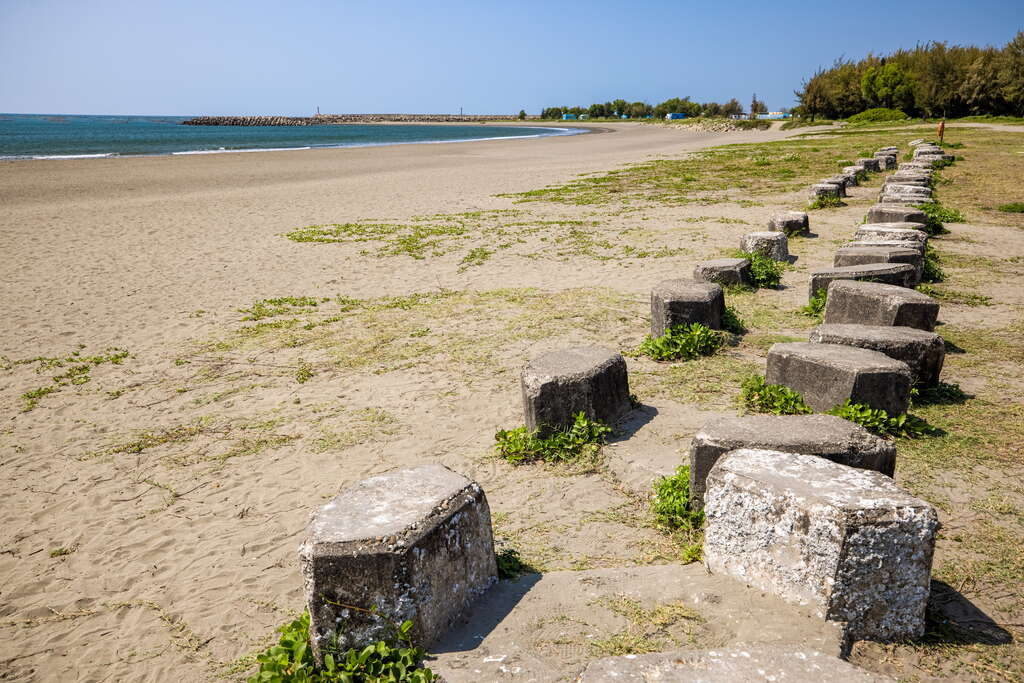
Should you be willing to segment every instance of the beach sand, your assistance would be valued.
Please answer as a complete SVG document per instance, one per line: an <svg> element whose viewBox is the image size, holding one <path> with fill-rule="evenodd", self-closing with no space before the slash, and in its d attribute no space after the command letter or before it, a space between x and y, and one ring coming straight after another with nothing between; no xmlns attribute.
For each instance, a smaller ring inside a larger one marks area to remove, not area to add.
<svg viewBox="0 0 1024 683"><path fill-rule="evenodd" d="M348 482L396 467L437 460L481 482L490 500L498 538L544 569L597 569L672 560L677 552L663 536L638 522L652 478L681 464L689 435L725 405L702 404L699 384L678 388L698 396L693 401L656 393L643 366L630 377L644 405L627 428L632 437L608 446L610 470L570 475L558 468L511 466L490 456L495 429L522 423L517 370L531 355L569 344L597 343L616 349L634 348L648 330L649 287L666 277L689 277L694 262L736 247L742 234L764 226L769 212L798 205L803 195L773 197L773 203L659 206L608 213L591 206L520 203L497 194L529 191L596 172L727 143L780 139L788 134L777 130L713 134L652 125L602 124L608 133L542 139L245 154L1 163L0 171L3 319L0 354L8 359L0 380L3 524L0 550L0 676L19 680L114 681L235 679L252 670L251 661L232 662L272 642L274 628L304 607L296 552L309 514ZM282 236L304 226L364 220L405 225L439 213L449 217L422 222L468 225L464 234L429 234L414 253L382 254L380 241L311 245ZM806 269L830 261L830 243L795 244L799 267L787 273L788 290L754 295L793 309L805 301ZM257 299L313 296L317 301L261 320L243 320ZM82 361L116 346L131 354L119 364L96 358L84 383L50 381ZM825 237L843 237L864 209L857 206L821 218L815 229ZM570 672L586 650L537 646ZM29 411L23 393L58 385ZM72 358L63 365L29 360L39 357ZM756 361L739 360L738 372L756 368ZM640 253L650 243L662 253Z"/></svg>

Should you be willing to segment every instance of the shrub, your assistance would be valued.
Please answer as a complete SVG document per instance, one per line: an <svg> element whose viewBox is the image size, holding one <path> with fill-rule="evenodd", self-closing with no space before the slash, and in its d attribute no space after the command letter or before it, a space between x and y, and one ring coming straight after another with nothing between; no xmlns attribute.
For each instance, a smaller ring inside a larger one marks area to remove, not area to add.
<svg viewBox="0 0 1024 683"><path fill-rule="evenodd" d="M929 244L925 248L923 263L922 282L929 283L941 282L946 277L940 265L940 258L936 249Z"/></svg>
<svg viewBox="0 0 1024 683"><path fill-rule="evenodd" d="M723 345L724 340L721 334L700 323L678 325L671 327L661 337L655 338L648 335L638 348L638 352L658 361L681 360L689 360L700 356L711 355Z"/></svg>
<svg viewBox="0 0 1024 683"><path fill-rule="evenodd" d="M808 209L813 210L831 208L838 208L846 205L839 198L834 196L816 196L808 205Z"/></svg>
<svg viewBox="0 0 1024 683"><path fill-rule="evenodd" d="M651 509L657 525L665 531L675 534L681 534L684 538L682 558L685 562L699 561L702 545L701 531L704 519L703 511L692 511L690 503L689 475L690 471L689 466L679 466L674 475L660 478L654 485L655 496Z"/></svg>
<svg viewBox="0 0 1024 683"><path fill-rule="evenodd" d="M338 683L380 681L427 683L436 680L432 670L421 667L424 651L411 645L412 621L407 621L397 627L394 639L390 642L382 641L359 650L351 649L344 653L330 652L326 654L323 668L315 667L309 640L309 615L307 610L297 619L279 628L281 637L278 643L257 656L259 671L248 679L248 683Z"/></svg>
<svg viewBox="0 0 1024 683"><path fill-rule="evenodd" d="M821 320L823 316L827 301L827 289L821 288L816 290L809 300L807 305L800 308L799 311L803 315Z"/></svg>
<svg viewBox="0 0 1024 683"><path fill-rule="evenodd" d="M760 252L749 252L737 250L731 253L733 257L748 259L751 263L751 284L757 288L776 288L779 284L786 265L774 260Z"/></svg>
<svg viewBox="0 0 1024 683"><path fill-rule="evenodd" d="M965 222L966 218L959 210L947 208L938 203L926 203L914 207L919 209L925 213L927 218L924 231L930 235L940 235L948 232L944 226L944 222Z"/></svg>
<svg viewBox="0 0 1024 683"><path fill-rule="evenodd" d="M813 412L806 404L800 394L782 385L767 385L764 377L760 375L751 375L741 384L741 400L748 410L759 413L768 413L780 415L809 414Z"/></svg>
<svg viewBox="0 0 1024 683"><path fill-rule="evenodd" d="M504 548L496 553L496 563L498 576L502 579L514 579L523 574L530 573L535 573L537 570L531 565L522 559L519 552L513 548Z"/></svg>
<svg viewBox="0 0 1024 683"><path fill-rule="evenodd" d="M740 317L736 309L731 306L726 306L722 318L722 329L728 332L739 335L744 334L747 330L745 323Z"/></svg>
<svg viewBox="0 0 1024 683"><path fill-rule="evenodd" d="M903 111L886 108L872 108L849 117L846 121L850 124L858 124L897 121L906 120L908 117Z"/></svg>
<svg viewBox="0 0 1024 683"><path fill-rule="evenodd" d="M556 431L547 437L539 437L537 431L529 432L525 426L510 430L498 430L495 435L497 451L501 457L513 464L522 464L535 461L554 462L570 462L593 459L612 431L610 427L600 421L588 419L584 412L575 414L573 426Z"/></svg>
<svg viewBox="0 0 1024 683"><path fill-rule="evenodd" d="M999 211L1009 213L1024 213L1024 202L1016 202L1000 205L998 208Z"/></svg>
<svg viewBox="0 0 1024 683"><path fill-rule="evenodd" d="M854 404L848 400L843 404L826 412L858 424L882 437L907 438L915 438L936 433L936 429L925 421L912 415L906 414L891 417L885 410L873 408L865 404Z"/></svg>

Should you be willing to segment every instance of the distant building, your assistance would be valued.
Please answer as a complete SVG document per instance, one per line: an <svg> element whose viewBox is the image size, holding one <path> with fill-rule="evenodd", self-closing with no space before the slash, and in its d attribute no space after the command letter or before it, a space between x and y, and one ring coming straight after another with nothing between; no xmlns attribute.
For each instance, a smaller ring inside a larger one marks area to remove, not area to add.
<svg viewBox="0 0 1024 683"><path fill-rule="evenodd" d="M688 116L684 113L669 113L665 115L665 120L677 120L684 119Z"/></svg>
<svg viewBox="0 0 1024 683"><path fill-rule="evenodd" d="M585 113L578 116L580 117L577 117L581 120L587 120L591 117L588 116L590 115Z"/></svg>
<svg viewBox="0 0 1024 683"><path fill-rule="evenodd" d="M736 120L740 120L747 119L749 115L742 113L738 113L740 114L733 114L728 117L731 119Z"/></svg>
<svg viewBox="0 0 1024 683"><path fill-rule="evenodd" d="M757 119L768 120L779 120L789 118L792 116L788 113L778 112L768 112L766 113L761 113L757 114Z"/></svg>
<svg viewBox="0 0 1024 683"><path fill-rule="evenodd" d="M574 114L563 114L562 119L563 120L577 120L577 116Z"/></svg>

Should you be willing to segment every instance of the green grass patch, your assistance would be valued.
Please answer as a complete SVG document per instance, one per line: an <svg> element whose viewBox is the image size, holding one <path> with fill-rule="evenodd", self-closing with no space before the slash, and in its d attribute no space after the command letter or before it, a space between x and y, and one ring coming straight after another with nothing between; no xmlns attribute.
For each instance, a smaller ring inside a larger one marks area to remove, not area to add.
<svg viewBox="0 0 1024 683"><path fill-rule="evenodd" d="M998 206L998 211L1006 213L1024 213L1024 202L1013 202L1011 203L1003 204Z"/></svg>
<svg viewBox="0 0 1024 683"><path fill-rule="evenodd" d="M722 334L700 323L678 325L671 327L662 336L655 338L648 335L638 348L637 352L658 361L689 360L702 356L712 355L725 344Z"/></svg>
<svg viewBox="0 0 1024 683"><path fill-rule="evenodd" d="M530 431L524 426L510 430L498 430L495 435L496 449L500 457L513 464L519 465L539 461L550 463L570 463L593 464L612 429L601 421L589 419L584 412L574 415L574 422L571 426L558 429L546 436L539 436L539 430Z"/></svg>
<svg viewBox="0 0 1024 683"><path fill-rule="evenodd" d="M767 413L781 415L809 414L813 412L806 404L800 394L782 385L766 384L764 376L755 374L745 379L741 385L740 399L747 410L757 413Z"/></svg>
<svg viewBox="0 0 1024 683"><path fill-rule="evenodd" d="M699 561L702 549L704 516L702 511L693 509L690 503L689 466L680 466L673 475L660 478L654 485L655 496L652 502L651 511L659 528L673 535L680 543L682 547L681 558L684 563Z"/></svg>
<svg viewBox="0 0 1024 683"><path fill-rule="evenodd" d="M22 366L34 366L37 374L60 368L64 371L50 376L51 383L25 392L21 396L23 412L28 412L37 407L44 397L58 392L65 387L83 385L92 380L91 371L100 365L121 365L130 355L126 349L113 347L106 349L102 354L88 355L83 354L85 346L80 344L76 349L67 355L53 357L39 356L23 359L12 360L0 356L0 370L10 371Z"/></svg>
<svg viewBox="0 0 1024 683"><path fill-rule="evenodd" d="M760 252L750 252L738 250L731 252L733 258L749 259L751 266L751 285L756 288L777 288L781 281L781 277L785 270L785 264L771 258Z"/></svg>
<svg viewBox="0 0 1024 683"><path fill-rule="evenodd" d="M830 209L843 207L847 205L838 197L834 196L822 196L818 195L808 205L808 210Z"/></svg>
<svg viewBox="0 0 1024 683"><path fill-rule="evenodd" d="M250 307L238 311L245 314L242 320L247 321L255 321L286 314L291 315L313 311L319 304L329 302L330 298L317 298L305 296L301 297L289 297L274 298L258 300Z"/></svg>
<svg viewBox="0 0 1024 683"><path fill-rule="evenodd" d="M916 289L939 301L947 303L964 305L972 307L985 306L993 305L991 297L962 291L935 287L929 284L925 283L917 286Z"/></svg>
<svg viewBox="0 0 1024 683"><path fill-rule="evenodd" d="M741 335L747 332L746 324L738 312L734 307L727 305L724 310L721 321L722 329L736 335Z"/></svg>
<svg viewBox="0 0 1024 683"><path fill-rule="evenodd" d="M916 207L925 213L927 218L924 231L931 235L940 235L948 232L944 224L948 222L959 223L967 222L965 216L958 210L945 207L937 202L917 205Z"/></svg>
<svg viewBox="0 0 1024 683"><path fill-rule="evenodd" d="M940 282L945 279L945 274L940 264L941 260L937 250L929 244L926 244L923 261L922 282L927 283L935 283Z"/></svg>

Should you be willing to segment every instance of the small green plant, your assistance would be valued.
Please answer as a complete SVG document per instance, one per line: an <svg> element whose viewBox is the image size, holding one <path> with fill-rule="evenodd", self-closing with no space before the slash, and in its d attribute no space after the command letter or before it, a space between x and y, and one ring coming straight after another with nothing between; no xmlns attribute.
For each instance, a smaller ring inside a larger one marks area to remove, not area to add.
<svg viewBox="0 0 1024 683"><path fill-rule="evenodd" d="M689 482L690 470L689 466L679 466L674 475L660 478L654 485L655 496L651 509L659 528L678 537L682 545L681 559L686 563L698 561L702 553L703 535L702 530L704 519L703 511L693 510L690 501L690 493Z"/></svg>
<svg viewBox="0 0 1024 683"><path fill-rule="evenodd" d="M851 116L847 120L848 123L853 125L897 121L901 121L908 118L907 114L901 111L888 108L872 108Z"/></svg>
<svg viewBox="0 0 1024 683"><path fill-rule="evenodd" d="M396 635L392 642L381 641L358 650L350 649L344 653L328 651L324 656L324 664L321 669L315 666L309 639L309 614L307 610L300 617L278 629L281 635L278 643L256 657L259 667L258 673L247 679L248 683L375 683L379 682L426 683L437 680L432 671L421 666L425 651L412 645L411 638L412 621L406 621L396 628Z"/></svg>
<svg viewBox="0 0 1024 683"><path fill-rule="evenodd" d="M302 359L299 359L295 377L296 380L300 385L310 380L315 375L311 365Z"/></svg>
<svg viewBox="0 0 1024 683"><path fill-rule="evenodd" d="M923 420L915 416L906 414L891 417L885 410L873 408L865 404L854 404L848 399L845 403L828 410L827 414L834 415L858 424L882 437L905 438L918 438L936 433L936 429Z"/></svg>
<svg viewBox="0 0 1024 683"><path fill-rule="evenodd" d="M799 312L805 316L821 320L823 316L827 301L827 291L824 287L816 290L809 300L807 305L800 308Z"/></svg>
<svg viewBox="0 0 1024 683"><path fill-rule="evenodd" d="M808 205L808 209L811 210L837 208L845 206L845 205L838 196L822 196L818 195Z"/></svg>
<svg viewBox="0 0 1024 683"><path fill-rule="evenodd" d="M474 266L480 266L492 256L495 251L482 247L477 247L470 250L461 261L459 270L463 271L468 268Z"/></svg>
<svg viewBox="0 0 1024 683"><path fill-rule="evenodd" d="M51 550L49 554L50 558L57 558L67 556L73 553L77 550L77 545L70 547L61 547Z"/></svg>
<svg viewBox="0 0 1024 683"><path fill-rule="evenodd" d="M733 334L741 335L747 332L746 324L739 315L735 308L731 306L726 306L723 313L721 323L722 329Z"/></svg>
<svg viewBox="0 0 1024 683"><path fill-rule="evenodd" d="M498 430L495 435L496 447L499 455L512 464L523 464L536 461L554 463L593 460L613 430L601 421L589 419L582 411L574 415L574 423L569 427L555 431L548 436L540 437L538 431L529 432L525 426L510 430Z"/></svg>
<svg viewBox="0 0 1024 683"><path fill-rule="evenodd" d="M660 337L655 338L648 335L638 348L638 352L658 361L689 360L702 356L712 355L725 343L721 334L700 323L691 323L678 325L671 327Z"/></svg>
<svg viewBox="0 0 1024 683"><path fill-rule="evenodd" d="M764 376L754 374L744 380L741 386L741 401L748 410L758 413L768 413L780 415L809 414L813 412L806 404L799 393L782 385L766 384Z"/></svg>
<svg viewBox="0 0 1024 683"><path fill-rule="evenodd" d="M965 217L959 210L947 208L936 202L917 205L916 207L926 214L926 218L925 231L930 235L939 235L947 233L944 223L950 222L961 223L966 221Z"/></svg>
<svg viewBox="0 0 1024 683"><path fill-rule="evenodd" d="M328 297L320 299L309 297L293 297L289 296L269 299L258 300L249 308L238 310L246 315L241 320L248 321L256 321L280 315L311 311L321 303L329 301Z"/></svg>
<svg viewBox="0 0 1024 683"><path fill-rule="evenodd" d="M734 251L731 256L750 260L751 266L751 284L757 288L776 288L780 284L782 275L785 269L784 264L771 258L760 252Z"/></svg>
<svg viewBox="0 0 1024 683"><path fill-rule="evenodd" d="M1009 203L998 206L998 210L1001 212L1012 213L1024 213L1024 202L1012 202L1014 203Z"/></svg>
<svg viewBox="0 0 1024 683"><path fill-rule="evenodd" d="M537 570L531 565L523 560L519 552L512 548L504 548L496 553L496 559L498 578L508 580L515 579L524 574L531 573L536 573Z"/></svg>
<svg viewBox="0 0 1024 683"><path fill-rule="evenodd" d="M929 283L941 282L945 278L945 274L940 265L940 258L936 249L927 243L923 259L922 282Z"/></svg>

